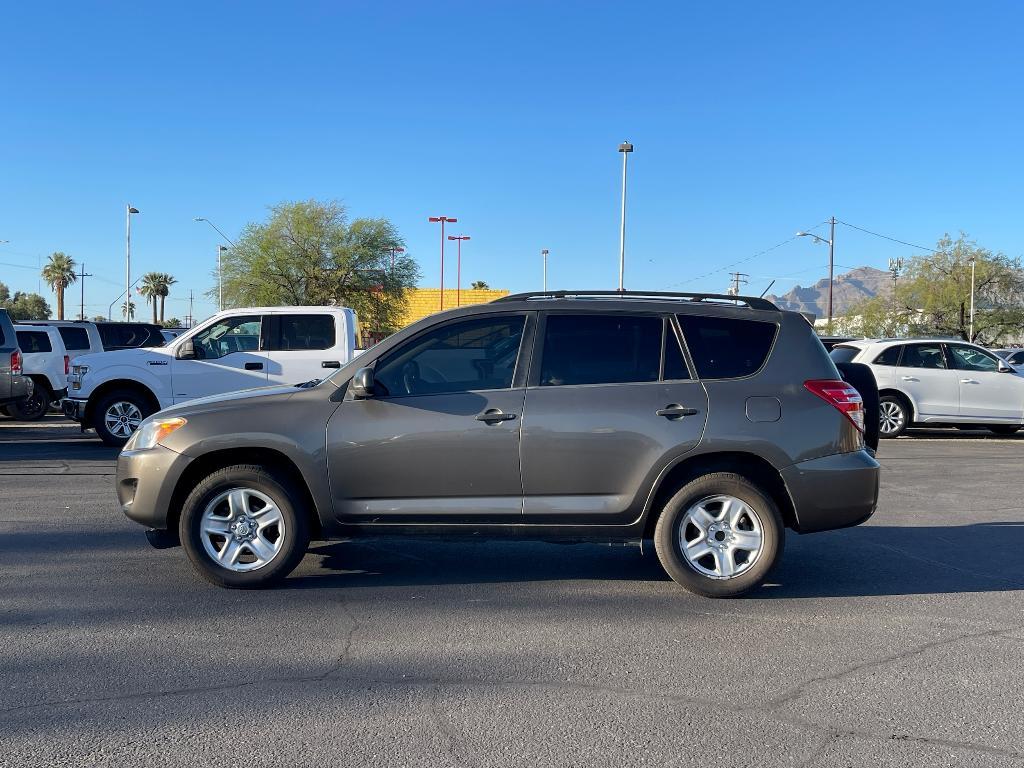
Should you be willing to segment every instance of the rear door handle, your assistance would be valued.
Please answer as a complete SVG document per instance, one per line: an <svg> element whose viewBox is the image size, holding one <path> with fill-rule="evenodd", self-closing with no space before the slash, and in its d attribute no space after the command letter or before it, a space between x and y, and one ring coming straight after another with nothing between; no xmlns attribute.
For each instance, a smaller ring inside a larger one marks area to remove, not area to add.
<svg viewBox="0 0 1024 768"><path fill-rule="evenodd" d="M265 364L262 363L252 362L248 362L244 364L245 370L262 370Z"/></svg>
<svg viewBox="0 0 1024 768"><path fill-rule="evenodd" d="M920 380L916 377L908 376L901 376L902 380L907 381L918 381Z"/></svg>
<svg viewBox="0 0 1024 768"><path fill-rule="evenodd" d="M698 413L697 409L685 407L679 404L671 404L663 408L656 411L656 415L664 417L671 420L678 419L685 416L695 415Z"/></svg>
<svg viewBox="0 0 1024 768"><path fill-rule="evenodd" d="M968 378L967 378L965 379L960 379L961 384L962 383L972 384L976 384L979 382L976 380Z"/></svg>
<svg viewBox="0 0 1024 768"><path fill-rule="evenodd" d="M510 413L505 413L498 409L489 409L484 412L477 415L474 419L490 423L495 423L503 421L514 420L517 415Z"/></svg>
<svg viewBox="0 0 1024 768"><path fill-rule="evenodd" d="M340 368L340 361L334 360L326 360L321 362L322 368Z"/></svg>

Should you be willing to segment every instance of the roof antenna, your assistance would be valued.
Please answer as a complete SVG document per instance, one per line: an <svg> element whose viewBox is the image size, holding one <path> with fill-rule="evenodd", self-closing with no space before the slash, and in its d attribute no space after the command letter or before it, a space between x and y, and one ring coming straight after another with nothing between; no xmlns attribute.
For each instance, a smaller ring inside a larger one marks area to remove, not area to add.
<svg viewBox="0 0 1024 768"><path fill-rule="evenodd" d="M760 295L759 297L762 298L765 296L775 283L776 281L774 278Z"/></svg>

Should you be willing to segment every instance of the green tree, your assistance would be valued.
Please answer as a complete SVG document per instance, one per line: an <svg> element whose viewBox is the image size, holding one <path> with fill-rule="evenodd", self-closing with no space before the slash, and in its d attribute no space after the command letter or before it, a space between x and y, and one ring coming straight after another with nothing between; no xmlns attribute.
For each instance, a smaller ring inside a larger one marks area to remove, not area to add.
<svg viewBox="0 0 1024 768"><path fill-rule="evenodd" d="M147 272L143 277L140 285L138 291L142 296L146 298L146 302L152 306L152 321L154 324L158 322L158 298L160 294L161 286L161 273L155 272Z"/></svg>
<svg viewBox="0 0 1024 768"><path fill-rule="evenodd" d="M490 288L489 284L485 281L475 281L471 283L471 289L478 290L487 290Z"/></svg>
<svg viewBox="0 0 1024 768"><path fill-rule="evenodd" d="M178 317L172 317L165 321L161 321L164 327L169 328L178 328L183 327L183 323Z"/></svg>
<svg viewBox="0 0 1024 768"><path fill-rule="evenodd" d="M49 319L51 314L51 309L43 297L35 293L15 292L12 297L8 286L0 282L0 308L6 309L14 321Z"/></svg>
<svg viewBox="0 0 1024 768"><path fill-rule="evenodd" d="M64 320L64 297L65 289L77 280L77 276L75 272L75 262L68 256L62 252L54 252L40 273L42 277L56 294L58 320Z"/></svg>
<svg viewBox="0 0 1024 768"><path fill-rule="evenodd" d="M128 320L132 320L135 316L136 306L134 302L130 300L127 300L120 305L122 315L125 316Z"/></svg>
<svg viewBox="0 0 1024 768"><path fill-rule="evenodd" d="M398 255L391 269L392 249L404 245L395 228L388 220L380 218L349 219L343 206L336 202L307 201L282 203L271 208L266 222L249 224L235 246L225 253L222 260L225 307L273 305L341 305L355 309L364 328L388 334L399 328L406 303L406 291L417 283L419 272L415 261L407 255ZM217 300L217 286L206 293L212 299Z"/></svg>
<svg viewBox="0 0 1024 768"><path fill-rule="evenodd" d="M974 342L992 347L1008 336L1018 337L1024 330L1024 272L1020 259L988 251L962 233L956 240L945 234L931 255L912 259L892 294L873 297L852 307L839 325L841 332L855 332L871 337L902 335L945 335L970 340L971 261L975 268L975 303Z"/></svg>

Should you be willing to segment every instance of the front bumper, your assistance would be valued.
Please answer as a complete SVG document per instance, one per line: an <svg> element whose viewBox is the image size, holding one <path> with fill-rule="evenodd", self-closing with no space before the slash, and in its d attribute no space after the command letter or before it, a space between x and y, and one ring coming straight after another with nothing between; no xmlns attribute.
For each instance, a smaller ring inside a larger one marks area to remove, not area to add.
<svg viewBox="0 0 1024 768"><path fill-rule="evenodd" d="M880 478L880 466L866 449L799 462L782 470L781 474L793 501L798 532L805 533L835 529L857 525L867 520L875 510L878 498Z"/></svg>
<svg viewBox="0 0 1024 768"><path fill-rule="evenodd" d="M61 401L61 407L65 416L74 421L83 422L87 401L64 397Z"/></svg>
<svg viewBox="0 0 1024 768"><path fill-rule="evenodd" d="M173 493L183 472L192 459L160 445L150 449L133 451L122 451L118 458L116 473L116 492L123 512L129 519L152 528L166 529L168 525L168 514Z"/></svg>

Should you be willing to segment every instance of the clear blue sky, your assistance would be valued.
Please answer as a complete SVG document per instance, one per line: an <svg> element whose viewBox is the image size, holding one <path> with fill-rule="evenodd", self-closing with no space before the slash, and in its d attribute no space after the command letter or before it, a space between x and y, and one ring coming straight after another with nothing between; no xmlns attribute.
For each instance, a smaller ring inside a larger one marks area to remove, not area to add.
<svg viewBox="0 0 1024 768"><path fill-rule="evenodd" d="M1021 218L1024 171L1024 11L1019 3L756 3L440 2L223 3L123 4L70 3L17 4L6 7L0 61L0 240L0 279L15 289L36 290L36 259L61 249L88 266L87 313L105 312L124 281L124 205L134 204L133 271L167 270L179 278L168 309L184 316L189 288L199 295L212 286L217 234L191 218L203 214L232 236L278 201L312 198L343 200L353 216L387 216L395 222L422 268L424 286L438 284L438 232L428 215L455 215L472 239L464 250L463 278L514 290L540 288L540 248L550 248L550 286L613 288L617 279L620 141L631 140L627 288L724 290L729 266L831 216L915 243L931 244L946 231L966 230L984 245L1016 256L1024 252ZM775 277L778 291L825 276L826 250L804 237L740 266L758 293ZM876 265L915 251L840 226L836 260L841 266ZM202 318L214 305L202 298L195 313Z"/></svg>

